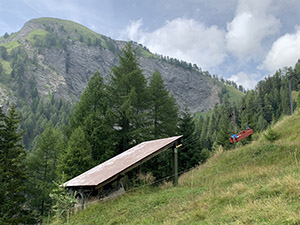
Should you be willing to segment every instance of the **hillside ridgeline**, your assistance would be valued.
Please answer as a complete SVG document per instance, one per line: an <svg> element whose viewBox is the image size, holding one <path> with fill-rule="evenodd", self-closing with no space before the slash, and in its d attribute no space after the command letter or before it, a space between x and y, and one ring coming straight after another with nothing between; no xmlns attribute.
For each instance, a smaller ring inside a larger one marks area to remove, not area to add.
<svg viewBox="0 0 300 225"><path fill-rule="evenodd" d="M300 123L296 122L300 119L299 109L293 116L287 116L263 133L256 135L257 139L248 145L228 151L217 150L211 158L204 164L191 171L180 176L178 188L168 184L157 187L149 186L129 192L116 200L91 204L87 208L70 217L69 224L296 224L300 222L299 210L300 186L300 169L299 164L300 154L299 150L300 140ZM59 224L63 221L57 221L52 224Z"/></svg>
<svg viewBox="0 0 300 225"><path fill-rule="evenodd" d="M84 90L89 80L94 73L98 70L106 79L109 75L112 67L118 64L118 56L126 43L123 41L117 41L103 35L98 34L79 24L69 21L51 18L41 18L28 21L19 32L0 38L0 46L5 52L5 57L0 58L4 73L0 87L0 92L3 96L3 100L0 104L8 104L8 102L16 102L17 95L14 88L9 84L16 81L22 84L23 89L22 96L31 99L28 94L34 82L39 94L46 96L50 93L69 102L73 103L77 101ZM136 52L139 56L139 64L148 79L157 69L162 75L167 89L172 92L178 103L181 107L188 107L192 112L205 111L210 109L216 104L220 102L218 95L224 85L217 80L212 78L208 72L204 72L195 65L190 64L176 60L166 60L150 52L147 48L135 43ZM13 81L9 81L12 76L12 70L14 75Z"/></svg>

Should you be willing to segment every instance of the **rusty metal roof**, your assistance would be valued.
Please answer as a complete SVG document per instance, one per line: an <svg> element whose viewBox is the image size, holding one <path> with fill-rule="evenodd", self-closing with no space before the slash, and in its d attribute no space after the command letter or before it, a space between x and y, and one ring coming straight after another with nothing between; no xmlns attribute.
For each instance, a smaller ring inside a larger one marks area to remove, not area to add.
<svg viewBox="0 0 300 225"><path fill-rule="evenodd" d="M175 144L173 143L183 136L175 136L173 137L167 138L149 141L143 142L112 158L95 167L64 183L64 187L76 187L93 186L97 186L98 188L115 179L121 174L123 174L158 154L164 150Z"/></svg>

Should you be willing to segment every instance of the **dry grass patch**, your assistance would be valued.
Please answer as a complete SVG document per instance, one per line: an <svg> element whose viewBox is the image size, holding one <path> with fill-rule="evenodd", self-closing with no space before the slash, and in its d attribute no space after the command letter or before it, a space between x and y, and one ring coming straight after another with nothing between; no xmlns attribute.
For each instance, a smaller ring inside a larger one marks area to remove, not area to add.
<svg viewBox="0 0 300 225"><path fill-rule="evenodd" d="M289 208L288 203L279 197L275 197L273 198L253 200L248 201L247 204L240 206L232 205L228 205L225 209L221 217L226 218L226 222L233 224L298 224L300 221L300 216L297 212L293 211L288 211L285 209Z"/></svg>

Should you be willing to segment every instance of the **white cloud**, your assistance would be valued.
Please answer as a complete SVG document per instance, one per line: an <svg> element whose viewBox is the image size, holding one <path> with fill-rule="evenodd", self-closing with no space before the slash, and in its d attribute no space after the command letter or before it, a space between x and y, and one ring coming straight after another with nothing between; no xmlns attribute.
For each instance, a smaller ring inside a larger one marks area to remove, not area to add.
<svg viewBox="0 0 300 225"><path fill-rule="evenodd" d="M285 67L294 66L296 63L299 58L300 60L300 27L296 27L296 32L292 34L288 33L282 36L276 40L273 44L271 49L263 62L262 67L264 69L266 69L273 73L274 72L279 69Z"/></svg>
<svg viewBox="0 0 300 225"><path fill-rule="evenodd" d="M250 1L246 0L241 0L238 5L234 19L229 23L227 25L226 43L227 49L244 62L253 59L261 58L264 54L262 43L263 40L268 37L274 35L278 33L281 26L280 21L272 15L267 12L273 0L254 0Z"/></svg>
<svg viewBox="0 0 300 225"><path fill-rule="evenodd" d="M254 89L258 81L259 79L260 81L260 76L257 74L248 74L244 72L240 72L236 74L231 76L229 79L235 82L239 85L241 85L246 89Z"/></svg>
<svg viewBox="0 0 300 225"><path fill-rule="evenodd" d="M142 20L135 21L130 23L123 33L123 38L125 37L143 44L148 47L151 51L159 54L168 55L168 56L196 64L205 69L208 69L217 66L223 62L226 56L225 51L225 43L224 37L225 33L216 26L207 27L203 24L191 19L178 18L173 20L165 22L164 26L152 32L147 32L142 29Z"/></svg>
<svg viewBox="0 0 300 225"><path fill-rule="evenodd" d="M129 26L122 32L122 36L125 36L125 38L130 38L128 39L133 40L140 39L141 38L142 32L141 33L140 28L143 24L142 19L140 19L136 21L131 21Z"/></svg>

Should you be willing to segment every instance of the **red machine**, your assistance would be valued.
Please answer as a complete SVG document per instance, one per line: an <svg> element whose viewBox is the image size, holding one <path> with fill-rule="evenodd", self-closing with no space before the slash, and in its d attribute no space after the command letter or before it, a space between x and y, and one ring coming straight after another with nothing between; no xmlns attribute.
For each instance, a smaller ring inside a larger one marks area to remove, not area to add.
<svg viewBox="0 0 300 225"><path fill-rule="evenodd" d="M251 129L247 129L245 130L244 130L237 134L238 138L236 138L230 137L230 143L233 143L238 142L249 136L253 134L253 130Z"/></svg>

